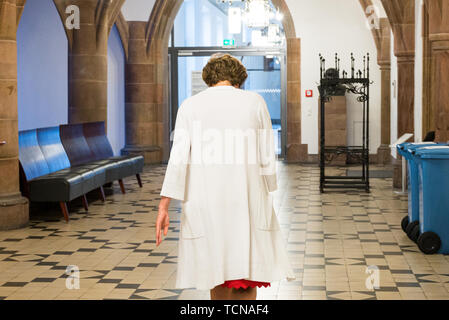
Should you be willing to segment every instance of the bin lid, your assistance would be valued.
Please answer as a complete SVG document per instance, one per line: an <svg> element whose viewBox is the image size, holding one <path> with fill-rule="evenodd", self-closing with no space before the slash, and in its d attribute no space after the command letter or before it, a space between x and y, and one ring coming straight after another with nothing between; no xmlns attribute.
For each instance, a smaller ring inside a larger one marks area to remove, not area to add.
<svg viewBox="0 0 449 320"><path fill-rule="evenodd" d="M414 151L418 149L418 148L427 147L431 146L442 145L446 146L448 144L438 144L434 142L415 142L411 143L407 143L399 144L397 149L400 154L409 160L413 159L412 158L412 155L414 155Z"/></svg>
<svg viewBox="0 0 449 320"><path fill-rule="evenodd" d="M420 148L416 149L415 154L420 157L424 159L448 159L449 161L449 146L445 145L438 145L436 146L427 146Z"/></svg>
<svg viewBox="0 0 449 320"><path fill-rule="evenodd" d="M408 146L418 146L419 148L419 146L434 145L438 143L434 142L415 142L413 143L407 143Z"/></svg>
<svg viewBox="0 0 449 320"><path fill-rule="evenodd" d="M409 152L411 152L424 147L441 146L447 146L447 144L438 144L434 142L423 142L421 143L411 143L406 146L405 145L405 150Z"/></svg>
<svg viewBox="0 0 449 320"><path fill-rule="evenodd" d="M407 142L399 144L395 147L399 150L405 150L405 148L411 144L413 143Z"/></svg>

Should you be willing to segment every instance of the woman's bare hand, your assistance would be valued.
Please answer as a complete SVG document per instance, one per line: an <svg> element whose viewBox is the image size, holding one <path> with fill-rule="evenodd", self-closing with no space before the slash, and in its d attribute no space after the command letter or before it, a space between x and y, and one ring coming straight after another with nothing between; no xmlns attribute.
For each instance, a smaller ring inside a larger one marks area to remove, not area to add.
<svg viewBox="0 0 449 320"><path fill-rule="evenodd" d="M168 209L170 201L170 199L168 198L163 197L159 205L158 216L157 215L156 226L156 246L159 246L162 241L162 229L164 233L164 236L167 236L169 225L169 218Z"/></svg>

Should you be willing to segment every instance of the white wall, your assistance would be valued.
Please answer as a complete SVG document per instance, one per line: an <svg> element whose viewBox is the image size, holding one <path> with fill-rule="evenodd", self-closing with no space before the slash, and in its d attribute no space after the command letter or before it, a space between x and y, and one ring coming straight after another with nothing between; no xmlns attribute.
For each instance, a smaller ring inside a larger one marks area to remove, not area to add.
<svg viewBox="0 0 449 320"><path fill-rule="evenodd" d="M151 14L151 12L156 0L126 0L122 8L122 13L124 16L125 20L130 21L148 21Z"/></svg>
<svg viewBox="0 0 449 320"><path fill-rule="evenodd" d="M415 17L416 19L415 30L415 95L414 122L415 126L415 141L421 142L423 138L422 134L422 119L423 97L423 46L422 29L423 21L422 16L423 4L423 0L415 0Z"/></svg>
<svg viewBox="0 0 449 320"><path fill-rule="evenodd" d="M68 123L68 41L60 17L52 0L30 0L26 3L17 33L18 69L18 110L19 130L24 130L58 125Z"/></svg>
<svg viewBox="0 0 449 320"><path fill-rule="evenodd" d="M398 75L397 58L394 53L394 36L391 32L391 143L397 142L398 136L398 79ZM393 147L391 155L396 158L396 151Z"/></svg>
<svg viewBox="0 0 449 320"><path fill-rule="evenodd" d="M297 37L301 38L301 48L302 62L301 66L302 88L302 142L309 145L309 153L318 154L318 97L317 84L319 80L319 52L327 58L327 67L332 67L335 53L339 54L342 60L341 67L350 73L350 52L354 53L357 60L357 65L361 70L363 66L362 56L369 52L371 57L371 77L374 82L371 88L370 139L370 153L376 153L380 143L380 133L381 85L380 69L377 64L377 52L371 31L367 26L365 15L358 0L347 0L343 1L329 0L287 0L295 25ZM355 101L354 97L348 97L348 127L349 143L360 141L360 136L354 134L354 126L357 130L360 126L360 108L361 104ZM305 89L314 89L314 98L305 98Z"/></svg>
<svg viewBox="0 0 449 320"><path fill-rule="evenodd" d="M125 56L121 40L115 24L111 31L108 43L108 101L107 124L107 135L115 155L119 155L125 144Z"/></svg>

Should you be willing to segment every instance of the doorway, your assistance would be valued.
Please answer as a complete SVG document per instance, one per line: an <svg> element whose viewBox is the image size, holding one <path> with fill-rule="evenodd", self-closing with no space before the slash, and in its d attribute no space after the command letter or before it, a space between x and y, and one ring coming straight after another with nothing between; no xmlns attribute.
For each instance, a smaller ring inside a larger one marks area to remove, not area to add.
<svg viewBox="0 0 449 320"><path fill-rule="evenodd" d="M248 78L243 88L245 90L256 92L265 99L271 116L275 139L277 154L279 158L284 158L286 154L287 136L287 102L286 53L284 48L242 47L229 48L223 47L169 47L170 67L170 82L171 86L170 99L171 108L170 117L170 133L174 130L178 110L183 101L207 88L202 79L202 69L207 63L211 55L218 53L227 53L241 60L248 72Z"/></svg>

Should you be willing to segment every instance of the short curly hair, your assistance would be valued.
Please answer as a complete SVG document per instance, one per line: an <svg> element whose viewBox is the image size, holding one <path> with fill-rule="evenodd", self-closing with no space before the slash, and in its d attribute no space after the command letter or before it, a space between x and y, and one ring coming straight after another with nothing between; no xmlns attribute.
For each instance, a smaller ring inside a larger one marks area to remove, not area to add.
<svg viewBox="0 0 449 320"><path fill-rule="evenodd" d="M234 86L241 87L244 83L248 76L247 71L245 67L241 62L241 61L232 56L228 54L217 54L213 55L203 70L202 75L204 82L210 87L211 87L222 81L228 81Z"/></svg>

